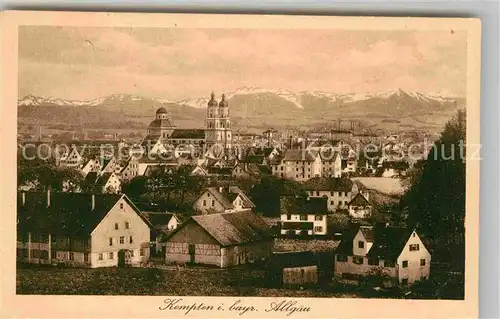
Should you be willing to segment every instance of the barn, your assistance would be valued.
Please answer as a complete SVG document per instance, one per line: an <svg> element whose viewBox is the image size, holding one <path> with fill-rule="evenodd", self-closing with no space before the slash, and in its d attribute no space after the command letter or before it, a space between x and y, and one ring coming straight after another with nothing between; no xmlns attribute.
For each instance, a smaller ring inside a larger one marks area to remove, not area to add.
<svg viewBox="0 0 500 319"><path fill-rule="evenodd" d="M263 260L272 253L273 243L269 225L252 211L240 211L236 212L192 216L174 230L166 240L166 263L179 263L211 265L223 268L238 265L258 262Z"/></svg>

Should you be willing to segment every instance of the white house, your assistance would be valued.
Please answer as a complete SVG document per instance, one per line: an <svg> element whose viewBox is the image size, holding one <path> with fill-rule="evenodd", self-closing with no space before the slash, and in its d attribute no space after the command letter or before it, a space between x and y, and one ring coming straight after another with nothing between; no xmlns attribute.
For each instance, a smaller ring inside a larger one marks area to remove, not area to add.
<svg viewBox="0 0 500 319"><path fill-rule="evenodd" d="M248 210L252 210L255 206L253 202L247 197L239 187L235 186L231 186L227 187L207 187L193 204L193 210L206 214L209 213L217 213L232 212Z"/></svg>
<svg viewBox="0 0 500 319"><path fill-rule="evenodd" d="M47 264L62 263L94 268L126 265L137 266L149 259L150 230L152 226L146 219L142 217L138 209L126 195L108 194L66 193L57 193L49 191L45 193L33 192L26 193L22 192L18 193L17 216L18 220L17 259L22 262Z"/></svg>
<svg viewBox="0 0 500 319"><path fill-rule="evenodd" d="M298 181L305 181L311 178L321 176L322 172L322 160L318 151L305 149L288 149L281 158L275 157L272 161L271 165L273 174L280 177L292 179Z"/></svg>
<svg viewBox="0 0 500 319"><path fill-rule="evenodd" d="M90 172L100 172L101 170L101 166L99 160L93 159L89 159L84 163L80 169L84 176L85 176Z"/></svg>
<svg viewBox="0 0 500 319"><path fill-rule="evenodd" d="M415 230L382 226L377 227L367 226L358 226L345 233L335 253L334 274L335 279L347 283L357 284L367 276L374 276L379 279L384 286L410 285L420 280L429 279L431 255Z"/></svg>
<svg viewBox="0 0 500 319"><path fill-rule="evenodd" d="M320 177L316 177L304 182L304 188L309 198L327 198L327 210L333 212L339 209L347 209L349 201L350 202L357 191L357 185L347 178Z"/></svg>
<svg viewBox="0 0 500 319"><path fill-rule="evenodd" d="M280 215L281 229L280 233L283 235L327 235L327 200L324 198L309 198L290 196L282 196L280 199Z"/></svg>
<svg viewBox="0 0 500 319"><path fill-rule="evenodd" d="M368 193L362 192L357 193L354 197L348 204L349 216L353 218L357 218L361 219L370 217L372 212L372 204L368 200Z"/></svg>

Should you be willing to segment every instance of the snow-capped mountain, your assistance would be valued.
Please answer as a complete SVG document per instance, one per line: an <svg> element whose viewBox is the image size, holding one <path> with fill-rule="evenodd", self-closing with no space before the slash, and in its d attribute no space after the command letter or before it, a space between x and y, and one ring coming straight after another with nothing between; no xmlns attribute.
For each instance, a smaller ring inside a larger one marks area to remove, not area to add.
<svg viewBox="0 0 500 319"><path fill-rule="evenodd" d="M310 91L294 92L284 89L272 89L253 87L243 87L231 92L225 92L230 108L230 114L234 124L247 126L286 125L306 126L321 122L337 121L338 118L353 119L381 126L394 125L411 128L423 126L438 126L444 124L459 107L463 107L464 99L429 95L400 89L394 89L370 93L336 93L321 91ZM210 93L203 97L176 101L166 98L152 98L126 94L116 94L87 101L66 100L55 98L45 98L28 95L18 102L20 117L42 118L48 121L55 121L65 113L65 122L74 122L76 118L85 122L92 122L105 117L107 124L118 121L139 121L145 125L150 121L158 107L165 105L175 123L187 123L183 126L196 127L203 126L206 114L205 110L210 97ZM220 101L220 93L215 98Z"/></svg>

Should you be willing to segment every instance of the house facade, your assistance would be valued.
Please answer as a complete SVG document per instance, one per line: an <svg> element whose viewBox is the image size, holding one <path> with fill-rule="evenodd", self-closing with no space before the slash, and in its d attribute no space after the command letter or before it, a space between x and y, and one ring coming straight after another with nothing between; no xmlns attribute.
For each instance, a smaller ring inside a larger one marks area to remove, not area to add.
<svg viewBox="0 0 500 319"><path fill-rule="evenodd" d="M410 285L420 280L429 279L431 256L429 252L415 230L411 230L403 228L362 226L349 230L343 237L335 253L334 268L334 278L342 282L356 284L370 276L374 276L380 280L380 284L387 286Z"/></svg>
<svg viewBox="0 0 500 319"><path fill-rule="evenodd" d="M271 165L273 175L298 181L305 181L311 178L321 176L322 172L322 163L320 155L317 151L304 149L289 149L284 154L281 159L274 159Z"/></svg>
<svg viewBox="0 0 500 319"><path fill-rule="evenodd" d="M328 211L333 212L339 209L348 209L348 204L351 200L357 191L357 186L350 179L346 178L317 177L304 182L304 188L309 198L327 198L327 207Z"/></svg>
<svg viewBox="0 0 500 319"><path fill-rule="evenodd" d="M281 235L327 235L327 204L325 198L307 198L291 196L282 196L280 199L280 211Z"/></svg>
<svg viewBox="0 0 500 319"><path fill-rule="evenodd" d="M259 217L250 211L240 211L230 213L199 215L193 216L183 223L167 238L165 259L167 263L183 263L211 265L223 268L238 265L258 262L266 258L272 253L273 245L273 239L269 234L269 226Z"/></svg>
<svg viewBox="0 0 500 319"><path fill-rule="evenodd" d="M353 198L348 204L349 216L352 218L358 219L369 218L371 215L373 207L371 203L368 200L368 193L362 192L357 193Z"/></svg>
<svg viewBox="0 0 500 319"><path fill-rule="evenodd" d="M253 202L245 195L241 189L236 186L230 186L226 187L207 187L193 204L193 209L203 214L212 213L226 213L247 210L252 210L255 206Z"/></svg>
<svg viewBox="0 0 500 319"><path fill-rule="evenodd" d="M105 194L59 193L18 193L18 226L17 257L18 261L32 263L54 264L61 263L93 268L130 265L137 266L149 259L150 225L147 220L141 217L139 211L126 195Z"/></svg>

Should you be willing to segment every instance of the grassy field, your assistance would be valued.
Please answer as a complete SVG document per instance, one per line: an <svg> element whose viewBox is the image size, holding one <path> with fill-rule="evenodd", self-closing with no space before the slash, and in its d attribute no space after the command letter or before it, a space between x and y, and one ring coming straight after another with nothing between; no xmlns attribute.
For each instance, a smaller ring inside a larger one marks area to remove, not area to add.
<svg viewBox="0 0 500 319"><path fill-rule="evenodd" d="M126 269L114 268L91 269L46 267L35 265L18 268L17 275L17 294L87 295L169 295L192 296L273 296L296 297L354 297L355 293L335 292L323 291L319 289L307 289L299 290L266 288L261 285L265 282L263 270L252 271L242 268L225 269L187 268L181 271L165 269L130 268Z"/></svg>
<svg viewBox="0 0 500 319"><path fill-rule="evenodd" d="M443 280L425 282L412 294L405 295L404 291L395 290L391 291L375 291L371 288L359 286L348 286L332 283L315 288L295 289L279 289L266 287L265 273L262 269L252 270L245 268L236 268L226 269L195 267L182 270L152 268L148 269L142 268L103 268L99 269L63 268L35 265L23 265L18 267L17 274L17 294L68 295L146 295L209 296L304 297L363 298L395 298L430 299L463 299L463 280L459 282L446 278L446 289L439 291L443 285Z"/></svg>
<svg viewBox="0 0 500 319"><path fill-rule="evenodd" d="M400 180L397 178L372 177L356 177L352 180L357 180L364 184L368 189L372 189L388 195L400 195L404 193L404 189L402 185Z"/></svg>

